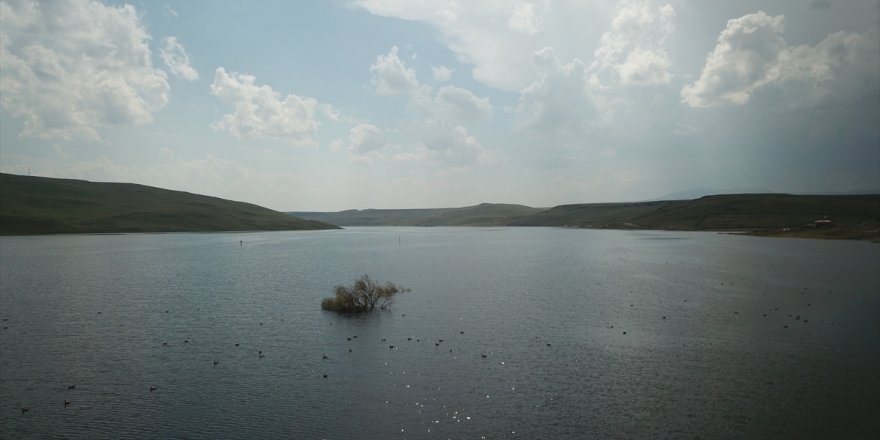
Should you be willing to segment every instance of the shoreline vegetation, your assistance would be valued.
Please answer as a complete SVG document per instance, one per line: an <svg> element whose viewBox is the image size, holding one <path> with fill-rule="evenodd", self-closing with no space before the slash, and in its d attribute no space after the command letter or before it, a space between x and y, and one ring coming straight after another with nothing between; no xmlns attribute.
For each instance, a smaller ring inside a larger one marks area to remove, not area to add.
<svg viewBox="0 0 880 440"><path fill-rule="evenodd" d="M756 236L880 241L880 194L843 195L737 194L707 196L691 200L669 200L644 202L571 204L542 209L523 205L485 203L461 208L348 210L336 212L278 212L252 204L128 183L98 183L79 180L24 176L0 173L0 235L26 235L100 233L266 231L337 229L341 226L544 226L591 229L699 231L723 232Z"/></svg>
<svg viewBox="0 0 880 440"><path fill-rule="evenodd" d="M335 225L313 220L307 220L251 204L184 192L127 183L101 183L78 180L23 176L0 173L0 235L25 235L99 233L266 231L339 229Z"/></svg>

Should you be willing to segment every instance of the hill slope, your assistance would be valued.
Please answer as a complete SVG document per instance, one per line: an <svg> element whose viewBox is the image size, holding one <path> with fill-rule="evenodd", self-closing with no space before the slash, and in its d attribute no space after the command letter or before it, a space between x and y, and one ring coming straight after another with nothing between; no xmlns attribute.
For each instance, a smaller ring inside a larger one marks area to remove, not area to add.
<svg viewBox="0 0 880 440"><path fill-rule="evenodd" d="M820 238L879 239L880 231L880 195L799 195L777 194L732 194L701 197L694 200L677 200L623 203L607 203L562 205L547 209L533 208L521 205L485 204L461 208L433 209L373 209L332 212L299 212L293 214L306 218L350 226L547 226L610 229L644 229L740 231L758 235L790 236ZM814 222L827 217L831 221L818 224Z"/></svg>
<svg viewBox="0 0 880 440"><path fill-rule="evenodd" d="M255 205L212 197L128 183L99 183L77 180L22 176L0 173L0 235L75 233L242 231L259 230L306 230L339 228L335 225L302 219Z"/></svg>
<svg viewBox="0 0 880 440"><path fill-rule="evenodd" d="M633 203L560 205L534 215L509 220L505 224L520 226L564 226L588 228L627 229L712 230L745 230L762 235L781 235L838 238L865 238L878 237L877 232L880 227L880 195L825 196L820 195L756 194L706 196L695 200L683 200ZM826 218L831 219L829 224L817 226L813 221Z"/></svg>
<svg viewBox="0 0 880 440"><path fill-rule="evenodd" d="M344 226L490 226L502 224L511 218L531 215L543 210L522 205L506 204L494 204L484 203L479 205L459 208L413 209L378 209L350 210L335 212L295 212L289 213L303 218L327 222Z"/></svg>

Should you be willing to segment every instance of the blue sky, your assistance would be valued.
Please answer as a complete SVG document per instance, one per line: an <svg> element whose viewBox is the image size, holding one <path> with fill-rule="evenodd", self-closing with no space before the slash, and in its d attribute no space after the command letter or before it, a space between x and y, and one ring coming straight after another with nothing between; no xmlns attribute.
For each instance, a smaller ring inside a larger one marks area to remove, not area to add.
<svg viewBox="0 0 880 440"><path fill-rule="evenodd" d="M0 13L0 168L3 172L104 181L132 182L250 202L280 210L442 207L498 202L548 206L565 203L645 200L688 189L824 193L880 191L880 2L870 1L548 1L181 1L110 2L75 0L44 2L1 0Z"/></svg>

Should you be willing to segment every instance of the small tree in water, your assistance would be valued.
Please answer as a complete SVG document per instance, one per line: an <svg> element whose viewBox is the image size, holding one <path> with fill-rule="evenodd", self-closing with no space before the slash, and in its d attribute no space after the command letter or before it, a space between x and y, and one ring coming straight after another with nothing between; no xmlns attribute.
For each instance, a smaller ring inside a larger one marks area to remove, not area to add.
<svg viewBox="0 0 880 440"><path fill-rule="evenodd" d="M373 311L377 305L384 310L390 306L396 293L407 290L388 282L382 285L370 279L366 274L355 280L354 286L335 286L335 296L323 298L321 305L322 309L342 313L355 313Z"/></svg>

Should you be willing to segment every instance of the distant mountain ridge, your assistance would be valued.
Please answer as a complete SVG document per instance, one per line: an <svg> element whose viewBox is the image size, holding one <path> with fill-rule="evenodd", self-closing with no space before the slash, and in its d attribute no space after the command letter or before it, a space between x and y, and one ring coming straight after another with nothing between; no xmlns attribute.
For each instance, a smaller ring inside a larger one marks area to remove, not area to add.
<svg viewBox="0 0 880 440"><path fill-rule="evenodd" d="M302 219L252 204L129 183L98 183L79 180L24 176L0 173L0 235L58 234L62 233L177 232L336 229L335 225Z"/></svg>
<svg viewBox="0 0 880 440"><path fill-rule="evenodd" d="M831 238L880 238L880 195L801 195L779 194L726 194L701 197L693 200L672 200L624 203L603 203L562 205L547 209L516 205L483 204L461 208L433 209L378 209L352 210L326 213L314 212L293 212L301 217L348 226L547 226L604 229L628 229L746 231L759 235L805 236ZM816 228L816 220L825 220L820 228Z"/></svg>
<svg viewBox="0 0 880 440"><path fill-rule="evenodd" d="M306 219L321 221L346 226L494 226L504 224L508 219L531 215L539 212L544 209L512 204L503 204L483 203L478 205L456 208L404 209L378 209L348 210L336 212L290 212L289 214Z"/></svg>

